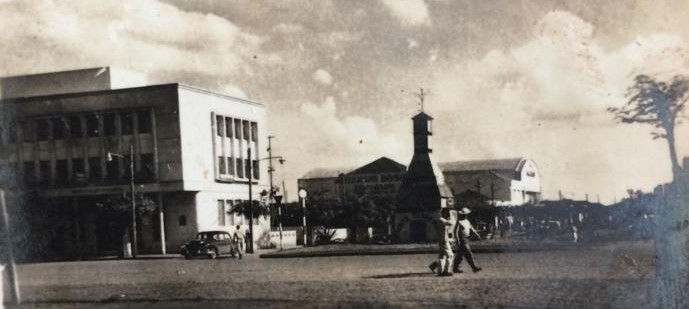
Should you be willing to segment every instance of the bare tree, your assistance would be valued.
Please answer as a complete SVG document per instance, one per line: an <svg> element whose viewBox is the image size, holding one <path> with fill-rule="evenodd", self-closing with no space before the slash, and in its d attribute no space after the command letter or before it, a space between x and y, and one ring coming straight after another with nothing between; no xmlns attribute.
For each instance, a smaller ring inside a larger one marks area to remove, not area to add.
<svg viewBox="0 0 689 309"><path fill-rule="evenodd" d="M681 113L689 96L685 95L689 89L689 79L682 76L676 76L668 83L656 80L652 77L645 75L639 75L635 77L634 85L629 88L627 92L628 101L622 108L607 108L610 112L614 114L616 119L623 123L641 123L653 125L657 130L651 133L654 139L665 138L668 143L673 175L676 180L682 173L675 146L675 127L679 122L678 117Z"/></svg>

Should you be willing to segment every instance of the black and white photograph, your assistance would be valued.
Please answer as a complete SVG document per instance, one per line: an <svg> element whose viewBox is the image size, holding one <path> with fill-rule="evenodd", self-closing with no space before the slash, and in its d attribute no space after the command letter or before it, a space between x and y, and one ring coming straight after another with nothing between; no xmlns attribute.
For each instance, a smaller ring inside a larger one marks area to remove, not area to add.
<svg viewBox="0 0 689 309"><path fill-rule="evenodd" d="M689 308L689 0L196 0L0 0L0 309L110 308Z"/></svg>

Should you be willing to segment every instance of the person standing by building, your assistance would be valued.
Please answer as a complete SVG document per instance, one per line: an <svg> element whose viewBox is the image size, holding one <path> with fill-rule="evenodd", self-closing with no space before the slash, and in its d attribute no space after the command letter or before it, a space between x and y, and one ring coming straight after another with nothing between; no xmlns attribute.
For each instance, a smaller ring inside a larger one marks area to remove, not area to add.
<svg viewBox="0 0 689 309"><path fill-rule="evenodd" d="M457 241L457 253L453 265L453 272L458 273L464 272L459 268L463 258L465 258L471 267L474 273L482 270L482 268L477 266L474 261L473 256L469 243L471 237L475 237L480 240L480 236L468 220L468 216L471 212L468 208L464 207L457 213L458 217L454 230Z"/></svg>
<svg viewBox="0 0 689 309"><path fill-rule="evenodd" d="M243 254L245 251L245 233L241 226L242 225L237 225L235 231L233 235L233 241L235 244L236 249L239 259L242 259Z"/></svg>
<svg viewBox="0 0 689 309"><path fill-rule="evenodd" d="M450 268L453 264L454 255L452 251L451 243L453 239L453 221L451 217L449 208L442 208L440 218L438 222L439 242L439 250L438 261L435 261L428 266L432 272L436 272L437 267L438 276L453 276Z"/></svg>

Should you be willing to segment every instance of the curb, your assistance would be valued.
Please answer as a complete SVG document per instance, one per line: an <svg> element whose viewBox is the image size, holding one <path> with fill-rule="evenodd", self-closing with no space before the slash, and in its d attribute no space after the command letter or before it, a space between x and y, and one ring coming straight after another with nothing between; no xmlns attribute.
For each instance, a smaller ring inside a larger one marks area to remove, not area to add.
<svg viewBox="0 0 689 309"><path fill-rule="evenodd" d="M304 252L291 252L287 251L266 253L259 256L261 258L291 258L314 257L354 256L379 255L397 255L420 254L426 254L437 253L439 249L432 247L422 247L424 248L391 249L379 248L381 249L345 250L322 251ZM582 247L567 245L547 245L515 246L478 246L474 245L471 250L476 253L509 253L532 252L544 251L573 250L579 249Z"/></svg>

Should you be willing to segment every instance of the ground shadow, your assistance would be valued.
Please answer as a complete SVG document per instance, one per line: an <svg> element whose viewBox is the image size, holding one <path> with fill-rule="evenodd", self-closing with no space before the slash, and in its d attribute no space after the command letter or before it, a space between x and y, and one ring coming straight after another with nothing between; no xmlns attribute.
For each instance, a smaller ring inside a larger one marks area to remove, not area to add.
<svg viewBox="0 0 689 309"><path fill-rule="evenodd" d="M415 273L405 273L387 274L368 276L363 277L361 278L368 279L381 279L402 278L409 278L428 277L432 277L437 276L436 274L427 272L417 272Z"/></svg>

